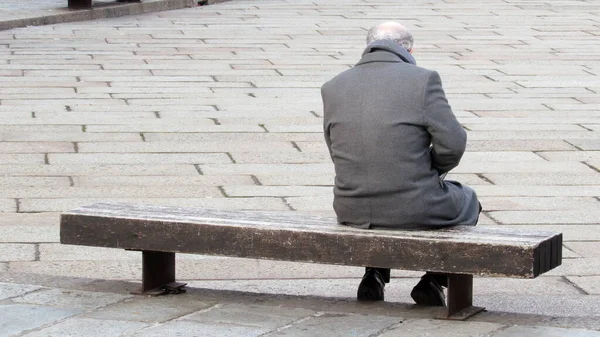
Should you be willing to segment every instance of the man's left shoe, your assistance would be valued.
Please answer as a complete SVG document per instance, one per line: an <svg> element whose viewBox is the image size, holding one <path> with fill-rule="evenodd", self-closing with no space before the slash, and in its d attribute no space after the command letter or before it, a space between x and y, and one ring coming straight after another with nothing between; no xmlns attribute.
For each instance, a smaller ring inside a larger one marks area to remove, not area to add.
<svg viewBox="0 0 600 337"><path fill-rule="evenodd" d="M442 287L438 284L433 276L429 274L425 274L418 283L413 289L410 294L416 304L420 305L431 306L446 306L444 293Z"/></svg>
<svg viewBox="0 0 600 337"><path fill-rule="evenodd" d="M373 268L368 268L363 277L361 282L358 287L357 296L358 301L384 301L384 291L385 285L383 277L380 272Z"/></svg>

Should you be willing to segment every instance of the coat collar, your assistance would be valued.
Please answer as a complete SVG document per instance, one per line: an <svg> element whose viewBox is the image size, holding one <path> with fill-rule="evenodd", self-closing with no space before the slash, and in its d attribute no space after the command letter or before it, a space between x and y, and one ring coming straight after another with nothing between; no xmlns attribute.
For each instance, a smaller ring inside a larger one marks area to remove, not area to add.
<svg viewBox="0 0 600 337"><path fill-rule="evenodd" d="M416 65L416 61L410 53L400 45L390 40L379 40L368 44L362 55L361 60L355 65L359 65L372 62L404 62Z"/></svg>

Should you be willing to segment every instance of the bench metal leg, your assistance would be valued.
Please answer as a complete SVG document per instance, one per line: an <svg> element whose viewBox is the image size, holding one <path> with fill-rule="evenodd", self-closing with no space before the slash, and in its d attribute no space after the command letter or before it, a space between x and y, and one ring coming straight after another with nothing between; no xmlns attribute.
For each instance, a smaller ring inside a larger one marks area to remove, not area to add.
<svg viewBox="0 0 600 337"><path fill-rule="evenodd" d="M68 0L68 8L91 8L92 6L92 0Z"/></svg>
<svg viewBox="0 0 600 337"><path fill-rule="evenodd" d="M447 313L445 319L458 320L464 320L486 309L482 307L475 307L472 305L473 275L459 274L448 274Z"/></svg>
<svg viewBox="0 0 600 337"><path fill-rule="evenodd" d="M175 282L175 253L151 251L142 251L142 288L136 291L132 292L132 294L148 295L160 295L168 293L181 293L186 291L183 289L184 283L179 283Z"/></svg>

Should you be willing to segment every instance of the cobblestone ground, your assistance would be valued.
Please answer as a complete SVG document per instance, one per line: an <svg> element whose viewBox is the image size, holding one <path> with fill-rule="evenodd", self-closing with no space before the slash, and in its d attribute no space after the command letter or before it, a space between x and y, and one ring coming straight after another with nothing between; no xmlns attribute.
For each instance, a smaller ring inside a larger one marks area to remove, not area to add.
<svg viewBox="0 0 600 337"><path fill-rule="evenodd" d="M543 229L564 232L564 259L562 267L535 280L476 279L475 302L488 308L487 322L503 315L534 315L528 323L555 320L556 324L600 329L597 323L600 312L600 97L600 46L600 4L596 1L435 1L256 1L235 1L203 7L112 19L0 31L0 269L8 279L28 284L25 272L48 277L82 277L120 280L137 279L141 273L138 253L58 245L58 213L78 206L104 200L231 209L252 209L331 214L333 168L321 135L322 110L319 87L337 73L352 66L359 59L368 27L387 19L399 20L413 30L416 39L415 56L419 65L440 71L452 107L469 134L468 152L451 177L474 187L485 208L480 225ZM352 298L361 269L191 256L181 256L177 273L195 286L236 291ZM419 273L397 271L385 299L392 302L410 302L407 294ZM12 291L10 298L21 298L23 313L42 302L23 295L35 289ZM81 313L65 310L56 319ZM132 331L149 325L131 325ZM190 321L177 323L184 329Z"/></svg>

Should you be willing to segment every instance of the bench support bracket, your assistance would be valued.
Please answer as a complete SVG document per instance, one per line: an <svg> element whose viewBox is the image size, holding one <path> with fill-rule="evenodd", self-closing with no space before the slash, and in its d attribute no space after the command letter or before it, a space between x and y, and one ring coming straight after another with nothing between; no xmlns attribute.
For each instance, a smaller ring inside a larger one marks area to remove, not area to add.
<svg viewBox="0 0 600 337"><path fill-rule="evenodd" d="M170 293L180 293L185 292L185 289L181 289L187 284L175 282L175 253L168 252L148 251L142 251L142 285L141 289L132 292L132 294L141 295L148 295L155 296Z"/></svg>
<svg viewBox="0 0 600 337"><path fill-rule="evenodd" d="M476 307L472 305L473 285L473 275L463 274L448 274L447 315L442 319L457 320L465 320L485 310L483 307Z"/></svg>

